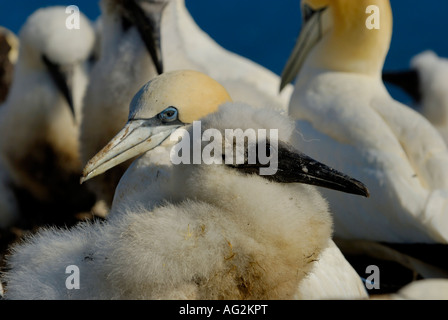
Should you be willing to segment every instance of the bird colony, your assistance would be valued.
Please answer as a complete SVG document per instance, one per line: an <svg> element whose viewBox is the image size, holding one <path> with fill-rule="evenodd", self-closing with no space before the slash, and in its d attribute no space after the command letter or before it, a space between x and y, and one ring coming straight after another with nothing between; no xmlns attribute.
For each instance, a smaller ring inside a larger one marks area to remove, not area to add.
<svg viewBox="0 0 448 320"><path fill-rule="evenodd" d="M392 12L389 0L301 0L301 32L280 76L246 58L224 49L197 25L182 0L100 0L101 15L92 22L80 11L74 24L67 23L67 8L57 6L38 9L27 18L17 35L2 27L0 33L0 293L3 299L124 299L189 300L448 299L448 266L445 259L448 248L448 153L446 142L446 87L447 62L430 51L413 58L411 69L399 73L382 70L392 37ZM384 82L403 86L415 100L417 106L406 106L390 97Z"/></svg>

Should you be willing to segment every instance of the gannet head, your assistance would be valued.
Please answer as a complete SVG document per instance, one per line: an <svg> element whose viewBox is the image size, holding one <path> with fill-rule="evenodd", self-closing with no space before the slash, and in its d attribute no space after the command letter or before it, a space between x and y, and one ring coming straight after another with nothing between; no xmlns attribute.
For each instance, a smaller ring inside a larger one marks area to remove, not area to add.
<svg viewBox="0 0 448 320"><path fill-rule="evenodd" d="M72 87L73 83L72 77L74 68L88 59L92 51L95 39L94 32L89 20L80 12L79 29L74 28L72 29L68 28L66 23L69 16L66 12L66 7L49 7L40 9L33 13L28 19L22 28L19 35L20 43L20 50L18 64L23 72L30 71L44 71L49 73L54 83L66 100L73 114L74 112L73 91L76 89Z"/></svg>
<svg viewBox="0 0 448 320"><path fill-rule="evenodd" d="M160 35L162 15L165 8L170 0L102 0L101 5L103 9L103 12L120 20L121 24L121 28L123 32L127 32L130 28L135 27L138 31L141 39L150 55L158 74L163 73L163 63L161 49L161 35Z"/></svg>
<svg viewBox="0 0 448 320"><path fill-rule="evenodd" d="M294 79L300 71L306 67L316 70L327 70L343 72L359 73L371 76L380 77L385 58L389 49L392 33L392 12L389 0L302 0L302 28L296 44L282 74L281 89Z"/></svg>
<svg viewBox="0 0 448 320"><path fill-rule="evenodd" d="M128 121L124 128L98 153L89 161L84 169L81 183L88 180L127 160L154 148L159 145L171 135L177 128L185 126L202 117L217 110L218 106L232 100L224 87L214 80L206 75L196 71L182 70L165 73L156 77L143 86L131 101Z"/></svg>

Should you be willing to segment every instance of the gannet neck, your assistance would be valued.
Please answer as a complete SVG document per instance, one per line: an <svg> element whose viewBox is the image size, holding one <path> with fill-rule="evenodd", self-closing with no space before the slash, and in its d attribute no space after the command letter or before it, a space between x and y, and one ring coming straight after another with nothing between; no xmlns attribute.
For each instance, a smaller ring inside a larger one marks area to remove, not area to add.
<svg viewBox="0 0 448 320"><path fill-rule="evenodd" d="M320 1L307 0L303 1L315 9L323 8L321 6L328 6L328 14L324 15L323 20L328 19L322 24L328 23L332 25L322 39L311 52L303 68L319 69L362 74L376 77L380 77L384 62L389 49L392 33L392 12L389 0L359 0L355 1L347 0L334 0ZM371 29L366 26L369 18L373 13L366 9L373 5L379 9L379 29Z"/></svg>

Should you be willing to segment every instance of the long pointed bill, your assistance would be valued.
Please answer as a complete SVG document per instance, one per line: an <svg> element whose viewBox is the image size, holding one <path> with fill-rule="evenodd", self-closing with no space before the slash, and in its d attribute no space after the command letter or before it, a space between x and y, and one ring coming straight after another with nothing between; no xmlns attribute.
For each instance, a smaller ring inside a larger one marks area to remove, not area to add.
<svg viewBox="0 0 448 320"><path fill-rule="evenodd" d="M42 59L47 68L52 79L54 83L58 89L64 97L71 111L74 118L76 118L72 94L70 77L71 78L68 74L68 72L64 72L60 66L56 64L51 61L44 55Z"/></svg>
<svg viewBox="0 0 448 320"><path fill-rule="evenodd" d="M172 125L153 126L150 120L130 120L120 132L99 152L88 162L83 171L83 176L81 179L81 183L91 179L97 176L127 160L139 155L156 147L171 135L171 133L181 126L180 124Z"/></svg>
<svg viewBox="0 0 448 320"><path fill-rule="evenodd" d="M279 143L277 153L277 157L273 157L277 170L273 175L263 175L263 177L269 180L281 183L299 183L317 186L335 190L347 193L369 197L369 192L367 188L363 183L344 174L324 164L319 162L304 154L284 144ZM266 167L267 165L251 164L233 165L232 167L249 174L259 174L260 167ZM269 165L272 166L271 162Z"/></svg>
<svg viewBox="0 0 448 320"><path fill-rule="evenodd" d="M301 68L312 48L319 42L323 35L322 16L326 8L316 11L314 11L306 5L304 8L304 16L302 29L291 54L282 72L281 78L280 93L286 85L294 80Z"/></svg>
<svg viewBox="0 0 448 320"><path fill-rule="evenodd" d="M161 34L160 36L162 13L167 3L162 2L160 3L156 2L149 4L141 3L141 5L146 5L151 6L148 16L146 15L144 10L133 0L131 0L126 2L125 9L125 13L130 21L136 26L145 45L152 59L158 73L159 74L163 74L163 61L161 49Z"/></svg>
<svg viewBox="0 0 448 320"><path fill-rule="evenodd" d="M383 81L393 85L397 86L403 90L413 98L417 102L421 102L422 97L420 89L420 81L418 72L415 70L406 70L408 71L383 72L382 77Z"/></svg>

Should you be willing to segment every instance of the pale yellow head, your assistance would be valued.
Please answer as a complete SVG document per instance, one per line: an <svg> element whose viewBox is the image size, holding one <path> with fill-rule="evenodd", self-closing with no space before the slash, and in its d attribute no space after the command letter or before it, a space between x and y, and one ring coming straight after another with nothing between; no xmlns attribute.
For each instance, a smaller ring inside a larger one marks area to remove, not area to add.
<svg viewBox="0 0 448 320"><path fill-rule="evenodd" d="M284 70L282 77L282 87L294 79L302 69L312 70L325 70L363 74L369 76L380 77L384 62L390 46L393 25L392 12L389 0L302 0L302 10L304 14L304 20L301 33L291 56Z"/></svg>
<svg viewBox="0 0 448 320"><path fill-rule="evenodd" d="M84 170L82 182L90 179L125 161L152 149L164 142L175 130L218 110L219 106L232 100L224 87L208 76L200 72L188 70L181 70L165 73L158 76L142 87L131 102L128 122L122 130L99 152L88 162Z"/></svg>
<svg viewBox="0 0 448 320"><path fill-rule="evenodd" d="M310 63L327 69L339 71L360 73L377 76L380 75L385 59L389 49L392 33L392 12L389 0L303 0L315 10L324 7L328 7L331 11L332 27L317 46L310 59Z"/></svg>
<svg viewBox="0 0 448 320"><path fill-rule="evenodd" d="M231 97L225 88L215 80L200 72L189 70L181 70L162 74L146 84L142 88L136 95L131 103L129 119L150 119L169 107L175 107L178 111L178 119L183 123L188 124L205 116L216 111L221 104L231 101Z"/></svg>

